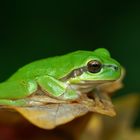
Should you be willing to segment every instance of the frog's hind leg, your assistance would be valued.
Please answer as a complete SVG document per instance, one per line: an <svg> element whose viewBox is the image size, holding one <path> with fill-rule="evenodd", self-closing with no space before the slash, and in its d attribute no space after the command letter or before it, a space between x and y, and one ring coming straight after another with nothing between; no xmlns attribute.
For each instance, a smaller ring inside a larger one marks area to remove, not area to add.
<svg viewBox="0 0 140 140"><path fill-rule="evenodd" d="M26 100L22 99L15 100L5 99L0 99L0 108L4 108L4 106L17 106L15 107L20 106L21 107L22 106L26 106L27 103Z"/></svg>
<svg viewBox="0 0 140 140"><path fill-rule="evenodd" d="M37 91L37 83L34 81L6 81L8 82L4 82L0 84L0 105L21 105L25 103L24 98L28 97L29 96L36 91Z"/></svg>

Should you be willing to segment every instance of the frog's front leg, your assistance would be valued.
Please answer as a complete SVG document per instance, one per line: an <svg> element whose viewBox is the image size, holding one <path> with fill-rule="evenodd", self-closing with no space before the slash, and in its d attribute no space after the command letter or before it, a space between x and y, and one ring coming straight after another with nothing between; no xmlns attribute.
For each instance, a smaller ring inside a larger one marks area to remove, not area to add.
<svg viewBox="0 0 140 140"><path fill-rule="evenodd" d="M38 85L40 86L43 91L48 93L51 96L59 99L66 100L74 100L78 98L78 95L76 91L70 88L69 87L68 83L63 82L56 79L50 76L46 75L44 76L38 77L37 80Z"/></svg>

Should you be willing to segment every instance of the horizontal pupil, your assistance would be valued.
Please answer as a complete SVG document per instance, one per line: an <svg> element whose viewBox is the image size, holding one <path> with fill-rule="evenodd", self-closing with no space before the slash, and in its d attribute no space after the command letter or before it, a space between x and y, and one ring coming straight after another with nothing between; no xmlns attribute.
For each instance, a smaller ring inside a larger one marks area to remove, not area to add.
<svg viewBox="0 0 140 140"><path fill-rule="evenodd" d="M98 67L100 66L98 64L94 64L91 66Z"/></svg>

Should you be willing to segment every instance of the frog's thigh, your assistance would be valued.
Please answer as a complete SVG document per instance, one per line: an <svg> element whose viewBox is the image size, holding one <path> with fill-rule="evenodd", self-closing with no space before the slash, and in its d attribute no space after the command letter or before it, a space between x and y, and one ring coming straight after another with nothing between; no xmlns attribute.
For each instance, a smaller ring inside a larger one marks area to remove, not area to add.
<svg viewBox="0 0 140 140"><path fill-rule="evenodd" d="M37 82L40 86L42 89L43 90L44 90L55 97L60 97L62 99L73 99L77 97L77 95L75 91L71 89L69 89L67 84L56 79L50 76L46 76L48 75L44 76L38 77Z"/></svg>
<svg viewBox="0 0 140 140"><path fill-rule="evenodd" d="M18 99L26 97L33 93L37 90L37 83L34 81L6 81L8 82L1 83L0 86L0 99Z"/></svg>

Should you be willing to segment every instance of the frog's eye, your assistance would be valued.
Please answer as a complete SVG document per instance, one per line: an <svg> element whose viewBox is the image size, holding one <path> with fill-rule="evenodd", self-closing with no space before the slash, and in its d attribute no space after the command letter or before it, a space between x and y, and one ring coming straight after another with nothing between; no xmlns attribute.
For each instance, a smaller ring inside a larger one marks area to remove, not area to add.
<svg viewBox="0 0 140 140"><path fill-rule="evenodd" d="M100 71L102 67L102 65L99 61L95 60L92 60L87 63L87 67L88 71L92 73L96 73Z"/></svg>

